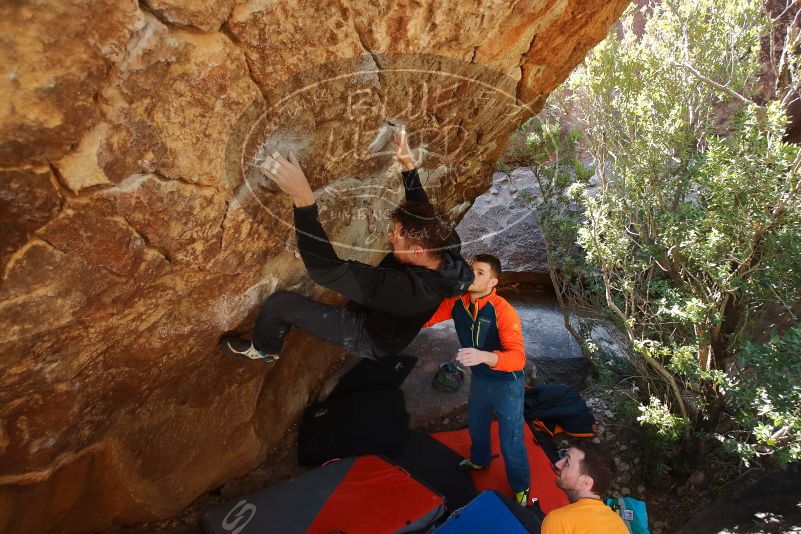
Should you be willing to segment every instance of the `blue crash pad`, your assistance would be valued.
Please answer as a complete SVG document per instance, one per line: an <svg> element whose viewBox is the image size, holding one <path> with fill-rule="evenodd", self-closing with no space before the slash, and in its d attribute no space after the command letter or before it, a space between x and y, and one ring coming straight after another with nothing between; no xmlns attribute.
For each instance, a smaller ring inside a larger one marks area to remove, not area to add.
<svg viewBox="0 0 801 534"><path fill-rule="evenodd" d="M464 507L453 513L446 523L436 530L434 534L483 534L489 532L494 532L507 534L527 534L526 530L493 491L488 490L483 492Z"/></svg>

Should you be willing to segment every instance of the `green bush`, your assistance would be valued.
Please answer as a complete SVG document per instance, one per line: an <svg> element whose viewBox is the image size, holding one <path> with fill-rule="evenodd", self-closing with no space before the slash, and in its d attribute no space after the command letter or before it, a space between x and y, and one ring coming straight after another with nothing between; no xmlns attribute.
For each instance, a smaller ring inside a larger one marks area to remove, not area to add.
<svg viewBox="0 0 801 534"><path fill-rule="evenodd" d="M738 360L739 371L728 380L733 410L742 426L748 433L743 438L736 434L728 447L746 458L753 458L760 455L775 454L776 458L783 463L801 460L801 327L797 326L790 329L781 336L774 335L769 342L757 345L748 343L743 347Z"/></svg>
<svg viewBox="0 0 801 534"><path fill-rule="evenodd" d="M786 105L798 92L798 36L789 31L780 79L790 81L775 100L757 103L755 97L763 64L759 46L773 31L759 0L666 0L648 4L643 33L634 33L635 6L624 16L622 33L615 28L550 100L545 113L517 134L526 138L525 151L514 156L536 170L542 194L531 203L540 218L561 305L589 309L600 299L626 333L635 354L634 371L621 379L637 383L631 389L639 404L637 420L666 451L679 440L714 427L724 409L733 411L741 428L722 437L728 449L750 458L772 453L784 461L799 459L799 391L792 381L798 379L799 335L795 329L765 345L752 345L753 326L767 303L777 304L789 316L798 311L801 292L801 150L785 141ZM560 118L570 114L577 127L560 127ZM590 153L594 165L584 166L577 154ZM616 379L601 372L602 380L611 383ZM580 328L571 331L581 341Z"/></svg>

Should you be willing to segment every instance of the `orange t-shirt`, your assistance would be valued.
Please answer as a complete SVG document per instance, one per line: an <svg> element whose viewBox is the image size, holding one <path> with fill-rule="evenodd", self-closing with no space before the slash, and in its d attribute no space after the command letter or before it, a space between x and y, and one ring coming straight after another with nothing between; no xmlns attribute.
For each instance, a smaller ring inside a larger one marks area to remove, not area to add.
<svg viewBox="0 0 801 534"><path fill-rule="evenodd" d="M588 498L583 498L571 504L554 510L547 514L541 526L541 534L629 534L628 528L618 514L600 500Z"/></svg>

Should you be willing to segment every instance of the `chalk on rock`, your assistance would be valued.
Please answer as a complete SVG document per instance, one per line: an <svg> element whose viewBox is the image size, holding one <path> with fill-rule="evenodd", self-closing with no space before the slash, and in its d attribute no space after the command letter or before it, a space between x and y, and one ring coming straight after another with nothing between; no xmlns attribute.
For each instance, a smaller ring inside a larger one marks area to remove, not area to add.
<svg viewBox="0 0 801 534"><path fill-rule="evenodd" d="M401 132L405 131L405 127L402 123L396 122L388 122L388 121L381 124L378 132L373 140L368 147L368 153L374 154L383 151L392 140L396 131Z"/></svg>
<svg viewBox="0 0 801 534"><path fill-rule="evenodd" d="M368 147L368 153L374 154L383 150L392 138L394 131L394 127L386 122L381 125L376 136Z"/></svg>

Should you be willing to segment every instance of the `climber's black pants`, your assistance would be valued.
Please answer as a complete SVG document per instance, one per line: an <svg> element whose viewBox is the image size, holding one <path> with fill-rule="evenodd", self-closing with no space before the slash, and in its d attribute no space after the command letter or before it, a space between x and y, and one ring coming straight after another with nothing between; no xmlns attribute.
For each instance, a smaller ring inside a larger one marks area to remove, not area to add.
<svg viewBox="0 0 801 534"><path fill-rule="evenodd" d="M277 291L266 300L257 319L252 336L254 347L267 354L279 354L283 346L283 342L291 326L297 327L322 340L342 346L358 356L371 359L379 359L388 354L376 346L365 328L365 312L325 304L293 292L285 291Z"/></svg>

